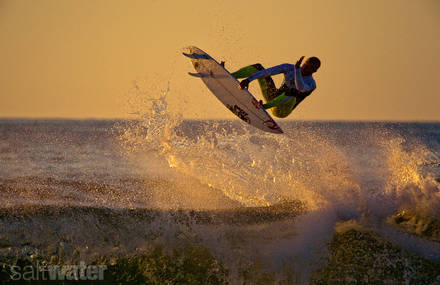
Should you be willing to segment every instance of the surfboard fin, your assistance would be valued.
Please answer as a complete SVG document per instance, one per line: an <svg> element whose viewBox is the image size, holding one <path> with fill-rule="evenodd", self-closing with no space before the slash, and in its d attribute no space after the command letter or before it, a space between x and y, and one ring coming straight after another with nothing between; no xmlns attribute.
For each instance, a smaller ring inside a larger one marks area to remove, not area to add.
<svg viewBox="0 0 440 285"><path fill-rule="evenodd" d="M210 77L210 74L204 73L194 73L188 72L189 75L195 77L202 78L206 77Z"/></svg>
<svg viewBox="0 0 440 285"><path fill-rule="evenodd" d="M196 59L210 59L210 57L206 55L200 54L195 53L189 54L183 52L182 54L185 56L189 58Z"/></svg>

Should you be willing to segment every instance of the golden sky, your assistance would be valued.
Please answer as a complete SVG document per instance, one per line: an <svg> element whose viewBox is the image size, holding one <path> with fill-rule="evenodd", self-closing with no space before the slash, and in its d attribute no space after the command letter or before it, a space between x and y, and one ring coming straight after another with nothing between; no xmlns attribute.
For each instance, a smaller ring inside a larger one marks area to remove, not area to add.
<svg viewBox="0 0 440 285"><path fill-rule="evenodd" d="M127 116L126 103L130 100L135 82L141 86L137 96L155 96L163 86L169 85L170 108L178 108L187 118L233 118L232 114L211 94L199 79L187 76L187 72L193 70L189 60L180 54L185 46L196 45L218 60L226 60L226 67L232 71L242 66L259 62L268 67L287 62L294 63L301 55L321 57L323 65L316 75L317 89L295 111L289 119L356 120L429 120L440 121L440 94L438 85L440 78L440 0L356 0L214 1L142 0L0 0L0 117L114 118ZM260 99L256 83L252 82L250 90Z"/></svg>

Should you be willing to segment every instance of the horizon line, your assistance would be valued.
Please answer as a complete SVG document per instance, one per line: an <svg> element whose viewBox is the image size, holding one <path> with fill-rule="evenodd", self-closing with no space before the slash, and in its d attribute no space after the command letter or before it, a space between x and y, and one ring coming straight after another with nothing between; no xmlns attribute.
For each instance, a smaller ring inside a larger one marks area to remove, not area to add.
<svg viewBox="0 0 440 285"><path fill-rule="evenodd" d="M284 119L277 121L281 123L286 122L352 122L391 123L440 123L440 120L405 120L383 119L379 119L375 120L371 119L354 119L356 120L348 119ZM142 118L116 117L111 118L93 117L27 117L4 117L0 116L0 120L29 120L27 121L36 120L34 121L41 120L49 120L84 121L101 121L134 120L142 120ZM183 121L242 121L237 118L183 118Z"/></svg>

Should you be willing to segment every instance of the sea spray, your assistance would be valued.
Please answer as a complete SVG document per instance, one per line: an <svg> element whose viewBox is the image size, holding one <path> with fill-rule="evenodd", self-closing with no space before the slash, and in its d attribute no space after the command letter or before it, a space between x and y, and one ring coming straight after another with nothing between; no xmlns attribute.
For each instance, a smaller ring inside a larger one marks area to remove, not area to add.
<svg viewBox="0 0 440 285"><path fill-rule="evenodd" d="M438 184L432 179L421 174L419 166L432 153L420 142L411 142L409 147L403 145L407 142L403 136L386 127L376 126L352 133L336 133L323 123L319 127L296 123L286 129L286 135L280 136L258 132L239 122L221 121L208 123L177 120L164 121L161 127L167 126L168 133L149 132L148 145L159 146L159 155L168 165L170 173L179 173L185 177L191 177L212 188L220 190L225 196L245 206L269 206L283 201L298 200L306 203L309 212L290 224L284 223L282 227L289 227L289 238L282 238L284 230L278 229L262 228L259 235L270 229L274 233L271 239L263 242L251 237L254 250L244 245L253 231L248 227L240 229L240 234L232 234L239 239L235 241L225 237L237 231L229 226L212 229L202 228L197 230L199 239L214 252L231 268L242 268L244 260L253 260L273 273L286 269L294 275L296 282L306 283L312 271L321 265L326 252L326 243L330 241L334 233L333 227L338 221L361 220L370 228L379 227L386 218L407 205L417 205L404 197L420 197L416 191L428 191L435 196L438 192ZM149 126L164 119L163 113L147 110L140 123ZM124 138L129 141L143 141L143 137L130 135ZM229 248L232 244L240 244L235 252ZM237 279L243 278L243 272L235 271ZM364 152L360 151L356 144L365 145ZM435 209L436 197L428 208ZM213 234L218 237L214 241L209 237ZM382 227L376 230L383 232ZM428 205L420 201L420 205ZM161 98L166 101L166 96Z"/></svg>
<svg viewBox="0 0 440 285"><path fill-rule="evenodd" d="M418 129L419 125L396 128L391 123L282 122L286 135L276 136L252 129L240 121L217 121L183 120L181 111L168 100L178 94L166 80L161 84L147 81L134 85L133 91L139 99L131 111L137 112L137 119L117 122L110 136L103 136L101 123L93 122L69 123L41 123L42 127L21 123L37 135L22 134L8 125L6 134L13 134L14 143L36 140L36 148L25 148L21 156L38 152L51 134L61 133L58 147L61 153L67 147L72 155L56 160L44 153L49 162L41 163L39 172L30 176L20 173L1 181L3 204L1 211L0 253L2 262L16 263L45 262L52 264L74 264L82 262L108 265L113 279L122 282L133 280L146 283L205 281L212 284L277 284L307 284L311 280L329 282L332 275L345 280L372 278L368 270L370 261L375 259L393 262L396 266L374 263L374 270L381 274L390 269L382 279L398 282L425 280L436 281L436 264L423 259L438 260L438 243L436 239L438 181L422 166L434 160L436 148L418 139L416 133L408 138L407 130ZM353 271L341 271L357 261ZM375 255L379 243L384 249ZM408 269L401 264L416 264ZM407 252L417 254L408 259ZM110 145L114 139L119 145Z"/></svg>

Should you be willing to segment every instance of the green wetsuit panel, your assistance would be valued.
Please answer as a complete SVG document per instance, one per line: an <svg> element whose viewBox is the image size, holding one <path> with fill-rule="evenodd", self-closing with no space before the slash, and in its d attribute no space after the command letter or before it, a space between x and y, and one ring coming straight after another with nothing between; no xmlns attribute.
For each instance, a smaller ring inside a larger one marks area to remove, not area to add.
<svg viewBox="0 0 440 285"><path fill-rule="evenodd" d="M296 97L289 96L288 96L283 93L281 95L277 94L277 90L273 81L271 77L259 78L258 81L262 94L264 98L267 103L262 106L266 109L271 108L272 114L277 117L281 118L285 118L292 112L296 105L297 101ZM243 78L247 78L252 75L261 70L256 67L256 65L251 65L242 68L232 74L235 78L239 79ZM292 99L287 100L285 99L289 97Z"/></svg>
<svg viewBox="0 0 440 285"><path fill-rule="evenodd" d="M292 98L288 100L278 104L271 109L273 115L280 118L284 118L291 114L291 113L296 106L297 102L297 101L296 97L291 96L287 96L283 94L284 96Z"/></svg>

